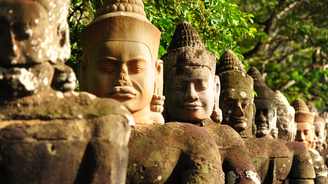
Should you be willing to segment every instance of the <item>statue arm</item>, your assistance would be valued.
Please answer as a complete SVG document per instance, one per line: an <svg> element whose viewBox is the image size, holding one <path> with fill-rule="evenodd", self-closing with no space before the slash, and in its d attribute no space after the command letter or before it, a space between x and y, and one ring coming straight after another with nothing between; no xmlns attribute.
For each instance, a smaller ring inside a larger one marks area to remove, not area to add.
<svg viewBox="0 0 328 184"><path fill-rule="evenodd" d="M191 124L189 131L189 135L192 135L188 139L188 143L186 149L182 153L179 159L178 165L182 169L183 173L181 173L181 183L206 183L221 184L225 183L224 178L224 173L223 173L221 160L219 152L215 142L210 134L205 130Z"/></svg>
<svg viewBox="0 0 328 184"><path fill-rule="evenodd" d="M314 184L315 174L313 163L312 159L305 145L299 142L287 142L286 145L290 150L293 154L293 158L292 167L288 177L289 179L289 183L292 184L296 183L307 184Z"/></svg>
<svg viewBox="0 0 328 184"><path fill-rule="evenodd" d="M229 183L233 182L237 184L260 184L261 182L260 178L255 169L249 156L244 147L231 147L233 148L220 149L220 152L223 157L224 155L223 162L223 169L226 176L226 182Z"/></svg>

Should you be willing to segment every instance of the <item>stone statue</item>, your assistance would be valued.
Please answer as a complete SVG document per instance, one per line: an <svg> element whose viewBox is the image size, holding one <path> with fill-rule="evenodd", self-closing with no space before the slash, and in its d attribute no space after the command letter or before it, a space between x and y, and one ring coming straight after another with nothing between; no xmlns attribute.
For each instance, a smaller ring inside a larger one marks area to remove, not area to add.
<svg viewBox="0 0 328 184"><path fill-rule="evenodd" d="M164 62L164 93L166 97L165 104L165 121L177 121L195 124L209 131L216 141L219 149L226 178L225 179L226 183L260 183L258 176L246 151L244 143L238 134L230 127L226 125L220 125L220 122L214 122L213 114L217 115L220 111L218 108L218 100L220 89L220 83L219 78L215 74L216 57L213 53L205 50L205 46L202 42L197 33L190 23L183 19L178 25L173 36L167 53L161 58Z"/></svg>
<svg viewBox="0 0 328 184"><path fill-rule="evenodd" d="M309 110L309 109L304 101L298 98L290 104L294 107L295 111L295 121L297 124L297 132L295 140L296 141L303 143L308 149L311 155L313 162L314 168L316 175L316 183L326 183L328 182L327 175L327 167L326 167L322 158L318 152L314 149L312 148L315 148L314 136L314 128L313 124L314 120L314 116Z"/></svg>
<svg viewBox="0 0 328 184"><path fill-rule="evenodd" d="M70 54L69 31L66 19L68 14L69 0L0 0L0 110L0 183L22 183L26 184L43 183L61 184L84 183L88 184L117 183L123 184L125 181L128 153L127 147L130 131L129 123L133 123L132 115L124 106L114 100L97 98L93 95L86 93L77 93L73 91L76 79L71 70L63 64Z"/></svg>
<svg viewBox="0 0 328 184"><path fill-rule="evenodd" d="M304 101L298 98L299 99L294 100L291 105L294 107L295 111L295 121L297 124L297 132L295 140L296 141L302 142L307 148L313 148L314 136L313 132L314 128L313 123L314 119L314 115L310 112Z"/></svg>
<svg viewBox="0 0 328 184"><path fill-rule="evenodd" d="M302 181L309 183L313 183L314 174L313 165L309 162L304 162L304 160L310 160L310 156L305 147L301 144L305 150L304 154L304 150L290 149L286 143L286 145L274 139L266 137L258 138L255 137L256 132L256 126L253 120L255 113L255 106L253 102L254 98L253 93L253 80L251 76L245 73L242 63L232 51L228 50L221 57L217 66L217 71L219 74L221 81L222 88L220 99L220 107L222 111L223 119L222 124L227 124L236 130L242 137L247 147L247 151L251 158L254 166L261 178L261 183L281 183L288 178L289 183L298 183Z"/></svg>
<svg viewBox="0 0 328 184"><path fill-rule="evenodd" d="M309 107L309 111L315 116L318 116L319 114L317 109L314 104L310 101L308 101L306 102L308 109Z"/></svg>
<svg viewBox="0 0 328 184"><path fill-rule="evenodd" d="M314 133L316 145L315 149L319 152L320 152L324 149L323 145L325 141L326 136L325 127L325 120L321 117L318 115L314 117L314 121L315 135Z"/></svg>
<svg viewBox="0 0 328 184"><path fill-rule="evenodd" d="M271 134L272 129L276 127L277 116L276 113L276 109L273 104L273 99L274 101L275 94L271 89L267 87L259 71L254 67L252 67L248 72L248 73L254 80L254 90L257 94L254 99L255 107L256 105L255 123L257 127L256 137L266 137L273 138Z"/></svg>
<svg viewBox="0 0 328 184"><path fill-rule="evenodd" d="M289 103L284 95L278 90L275 92L274 105L277 109L277 121L278 135L278 139L280 139L288 141L294 141L295 139L297 129L296 124L294 120L295 114L295 110Z"/></svg>
<svg viewBox="0 0 328 184"><path fill-rule="evenodd" d="M81 34L81 40L84 56L79 62L79 79L81 89L92 93L100 97L114 98L124 104L131 111L137 125L132 129L128 147L130 151L127 173L127 183L224 183L224 175L220 155L213 139L207 131L193 125L174 122L163 125L164 121L162 114L164 98L162 94L163 82L163 62L157 59L161 32L147 20L144 10L144 6L141 0L126 1L110 0L103 5L97 12L94 21L89 24Z"/></svg>

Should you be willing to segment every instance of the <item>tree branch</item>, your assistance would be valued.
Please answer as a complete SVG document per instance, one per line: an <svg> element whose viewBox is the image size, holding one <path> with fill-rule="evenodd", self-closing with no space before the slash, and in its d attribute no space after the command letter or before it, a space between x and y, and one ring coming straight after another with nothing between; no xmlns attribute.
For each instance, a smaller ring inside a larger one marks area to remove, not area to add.
<svg viewBox="0 0 328 184"><path fill-rule="evenodd" d="M283 6L283 4L287 1L285 0L280 0L278 4L275 8L276 12L275 10L271 15L269 19L264 22L265 28L264 27L264 32L268 35L270 35L273 29L276 24L278 18L282 16L295 7L296 5L307 2L307 0L299 0L294 2L290 4L282 10L281 11L277 11L280 10ZM247 59L248 59L257 55L260 55L260 52L263 48L266 43L264 42L258 42L256 46L251 50L246 53L244 53L244 58Z"/></svg>
<svg viewBox="0 0 328 184"><path fill-rule="evenodd" d="M279 83L275 89L275 91L278 90L282 91L285 90L296 83L296 81L295 80L292 80L288 81L284 83Z"/></svg>

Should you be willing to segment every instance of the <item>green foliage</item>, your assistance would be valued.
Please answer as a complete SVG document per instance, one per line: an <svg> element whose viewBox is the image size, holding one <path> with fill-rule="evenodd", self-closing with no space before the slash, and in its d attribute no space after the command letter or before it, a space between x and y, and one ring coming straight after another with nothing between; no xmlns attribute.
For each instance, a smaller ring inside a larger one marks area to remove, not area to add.
<svg viewBox="0 0 328 184"><path fill-rule="evenodd" d="M207 49L215 53L218 59L222 54L226 48L230 48L237 54L240 59L243 59L236 42L239 37L243 37L254 36L253 32L256 32L256 29L248 26L249 21L252 21L253 14L246 14L239 10L238 6L235 4L227 2L223 0L217 1L219 0L163 0L151 1L144 1L145 6L145 10L149 20L156 26L159 28L162 33L161 40L161 44L159 52L159 57L165 54L177 25L180 21L185 19L193 25L203 41Z"/></svg>
<svg viewBox="0 0 328 184"><path fill-rule="evenodd" d="M254 31L255 33L257 28L249 27L248 24L255 15L243 13L236 4L230 3L223 0L155 0L144 0L145 10L148 19L162 32L159 53L159 57L165 54L178 23L182 20L187 20L193 25L203 41L207 49L215 53L218 59L227 47L228 48L232 49L238 56L242 61L243 57L239 50L239 48L236 44L239 37L254 37ZM92 21L96 10L104 3L100 0L93 1L87 0L75 0L71 1L70 14L68 18L71 34L71 42L72 52L71 57L66 63L76 71L76 64L78 60L82 55L81 45L79 39L79 35L85 26Z"/></svg>
<svg viewBox="0 0 328 184"><path fill-rule="evenodd" d="M328 84L327 72L328 52L328 24L327 20L328 16L328 0L297 0L273 0L269 1L255 0L234 0L243 11L254 14L254 22L251 26L257 29L254 39L242 38L237 41L248 64L256 67L266 75L265 79L266 83L270 88L282 90L290 103L297 98L301 98L305 101L312 100L318 109L327 109L328 105ZM294 81L296 83L289 83Z"/></svg>

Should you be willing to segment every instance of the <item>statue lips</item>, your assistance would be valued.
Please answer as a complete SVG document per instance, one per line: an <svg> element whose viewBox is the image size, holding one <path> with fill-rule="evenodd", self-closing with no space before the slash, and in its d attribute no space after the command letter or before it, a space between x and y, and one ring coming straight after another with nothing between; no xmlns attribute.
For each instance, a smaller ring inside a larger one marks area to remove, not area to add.
<svg viewBox="0 0 328 184"><path fill-rule="evenodd" d="M198 110L202 105L195 103L185 103L181 106L183 109L190 110Z"/></svg>
<svg viewBox="0 0 328 184"><path fill-rule="evenodd" d="M243 123L247 121L243 118L237 117L234 118L232 118L232 122L235 122L236 124L239 123Z"/></svg>
<svg viewBox="0 0 328 184"><path fill-rule="evenodd" d="M256 123L257 125L257 129L260 130L266 130L267 129L266 122L260 122Z"/></svg>
<svg viewBox="0 0 328 184"><path fill-rule="evenodd" d="M125 87L118 86L114 87L109 93L109 96L113 98L127 98L131 99L135 97L137 94L137 93L133 88L124 86Z"/></svg>

